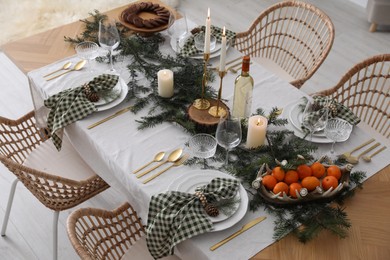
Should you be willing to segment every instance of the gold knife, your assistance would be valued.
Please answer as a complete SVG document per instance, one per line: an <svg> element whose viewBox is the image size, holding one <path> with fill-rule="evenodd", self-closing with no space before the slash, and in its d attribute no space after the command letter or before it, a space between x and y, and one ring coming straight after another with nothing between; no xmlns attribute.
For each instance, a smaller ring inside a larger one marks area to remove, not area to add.
<svg viewBox="0 0 390 260"><path fill-rule="evenodd" d="M254 219L248 223L244 225L241 229L223 240L219 242L211 247L210 248L211 251L213 251L231 240L241 234L254 226L259 223L266 219L266 217L264 216L262 217L261 217Z"/></svg>
<svg viewBox="0 0 390 260"><path fill-rule="evenodd" d="M129 106L116 112L114 114L107 117L87 127L87 129L91 129L101 124L118 116L126 112L131 110L133 107L134 106Z"/></svg>

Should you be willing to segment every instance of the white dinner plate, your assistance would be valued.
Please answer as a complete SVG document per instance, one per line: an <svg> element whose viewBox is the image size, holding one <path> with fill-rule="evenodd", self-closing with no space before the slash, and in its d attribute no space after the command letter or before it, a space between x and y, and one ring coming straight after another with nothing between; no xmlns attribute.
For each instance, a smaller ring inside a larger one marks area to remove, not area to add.
<svg viewBox="0 0 390 260"><path fill-rule="evenodd" d="M223 178L234 178L234 177L222 172L215 170L195 170L193 171L187 172L185 176L174 180L170 185L168 189L176 191L183 191L179 188L184 182L197 183L201 183L205 181L208 183L213 179L218 177ZM212 232L223 230L228 228L232 226L241 220L245 215L247 211L248 205L248 196L246 191L244 187L240 183L239 190L239 195L241 200L235 213L234 213L229 217L222 221L214 223L214 228ZM195 185L196 186L200 186L203 184ZM193 186L191 183L189 186Z"/></svg>
<svg viewBox="0 0 390 260"><path fill-rule="evenodd" d="M300 138L304 138L305 134L302 130L300 126L301 125L302 115L298 115L302 113L299 107L299 102L301 101L296 101L287 105L283 108L282 117L288 119L288 123L286 126L287 129L293 131L295 136L299 137ZM321 133L314 133L312 138L312 142L317 143L332 143L333 141L329 139L325 136L323 132Z"/></svg>
<svg viewBox="0 0 390 260"><path fill-rule="evenodd" d="M194 175L179 184L177 188L178 190L189 193L195 193L195 191L197 187L206 185L211 182L209 176L205 175L197 176L199 175ZM234 204L231 210L229 215L225 215L222 211L220 211L218 216L214 217L210 217L211 221L214 223L220 222L225 220L230 217L238 210L240 202L241 202L240 196L240 192L237 192L235 198L233 199L238 201L239 202Z"/></svg>
<svg viewBox="0 0 390 260"><path fill-rule="evenodd" d="M95 102L95 106L97 107L97 111L103 111L109 109L118 105L124 100L126 96L128 91L128 87L125 81L120 77L119 78L118 83L113 87L112 91L118 94L113 97L114 98L108 99L101 99L97 102ZM101 75L103 73L85 73L77 77L72 79L66 83L66 84L72 88L78 87L90 81L97 76Z"/></svg>

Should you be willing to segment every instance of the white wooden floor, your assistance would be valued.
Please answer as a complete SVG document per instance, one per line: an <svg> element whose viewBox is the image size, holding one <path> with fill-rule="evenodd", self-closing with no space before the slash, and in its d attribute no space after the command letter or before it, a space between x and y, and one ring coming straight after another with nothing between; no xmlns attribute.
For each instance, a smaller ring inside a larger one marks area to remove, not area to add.
<svg viewBox="0 0 390 260"><path fill-rule="evenodd" d="M382 53L390 53L390 37L389 28L385 28L387 32L368 33L369 24L365 17L365 9L346 0L311 0L306 2L312 3L327 13L335 24L336 38L330 54L317 73L304 85L303 90L309 93L333 86L349 68L358 62L370 56ZM51 211L42 206L22 185L18 184L6 237L0 238L0 259L51 259L52 251L51 243L52 239L52 216ZM262 10L276 1L272 0L221 0L217 1L197 0L182 0L181 6L190 11L186 13L189 19L203 25L207 7L212 11L213 24L226 27L237 32L246 30ZM4 54L0 52L0 115L12 118L17 118L32 109L27 79L7 58ZM72 210L60 213L59 226L59 259L78 259L66 236L66 219ZM122 200L115 190L109 189L79 207L85 207L90 206L111 209L121 204ZM0 220L3 220L9 189L14 177L0 164Z"/></svg>

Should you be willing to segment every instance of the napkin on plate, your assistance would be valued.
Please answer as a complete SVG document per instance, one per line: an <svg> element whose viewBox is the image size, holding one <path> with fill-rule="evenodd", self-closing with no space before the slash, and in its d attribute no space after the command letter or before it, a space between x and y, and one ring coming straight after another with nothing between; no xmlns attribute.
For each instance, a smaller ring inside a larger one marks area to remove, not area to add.
<svg viewBox="0 0 390 260"><path fill-rule="evenodd" d="M318 106L318 109L309 116L308 115L307 120L313 120L314 122L318 120L319 115L323 114L324 109L328 109L328 116L329 118L336 117L346 120L348 122L353 125L357 125L360 121L360 118L359 118L347 107L340 103L339 103L333 99L329 99L328 97L320 96L315 96L314 99L314 104ZM302 123L302 129L305 130L305 128Z"/></svg>
<svg viewBox="0 0 390 260"><path fill-rule="evenodd" d="M49 129L51 138L57 150L61 149L63 129L66 126L78 120L83 118L92 113L97 109L94 103L87 98L85 94L85 85L74 88L64 90L50 97L43 102L45 106L50 109L47 121L47 126ZM108 90L114 88L118 82L119 78L119 75L103 74L96 77L87 84L92 91L96 92Z"/></svg>
<svg viewBox="0 0 390 260"><path fill-rule="evenodd" d="M192 30L192 31L196 31L196 33L192 34L186 41L183 47L180 52L180 54L184 57L189 57L195 55L203 54L203 50L199 50L195 47L194 38L198 33L206 31L205 30L205 26L201 26ZM212 33L216 38L217 42L221 42L223 29L220 28L212 25L211 26L210 28ZM226 29L225 33L227 41L234 41L236 34L235 32Z"/></svg>
<svg viewBox="0 0 390 260"><path fill-rule="evenodd" d="M146 240L148 248L152 256L156 259L161 258L173 253L174 246L184 240L196 235L212 230L213 225L210 219L206 214L200 201L196 195L177 191L171 191L156 195L152 197L149 205L149 209ZM233 199L237 192L239 187L239 181L234 179L224 178L215 178L208 184L197 188L196 191L203 192L209 202L224 199Z"/></svg>

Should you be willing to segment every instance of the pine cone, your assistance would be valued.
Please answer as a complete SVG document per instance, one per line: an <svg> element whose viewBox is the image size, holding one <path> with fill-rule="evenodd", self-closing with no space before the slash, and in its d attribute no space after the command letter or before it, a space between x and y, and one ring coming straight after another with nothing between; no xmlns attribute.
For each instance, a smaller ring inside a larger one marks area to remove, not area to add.
<svg viewBox="0 0 390 260"><path fill-rule="evenodd" d="M199 199L203 207L207 206L207 201L206 197L202 192L198 191L196 192L195 193L195 197L196 195Z"/></svg>
<svg viewBox="0 0 390 260"><path fill-rule="evenodd" d="M332 104L329 105L329 108L333 117L336 117L337 115L337 111L338 113L337 109L337 105L332 103Z"/></svg>
<svg viewBox="0 0 390 260"><path fill-rule="evenodd" d="M96 102L99 101L100 98L96 92L92 91L92 90L88 84L86 84L82 87L84 88L83 91L87 99L92 102Z"/></svg>
<svg viewBox="0 0 390 260"><path fill-rule="evenodd" d="M211 204L208 204L204 207L207 214L212 217L215 217L219 215L219 211L218 208Z"/></svg>

